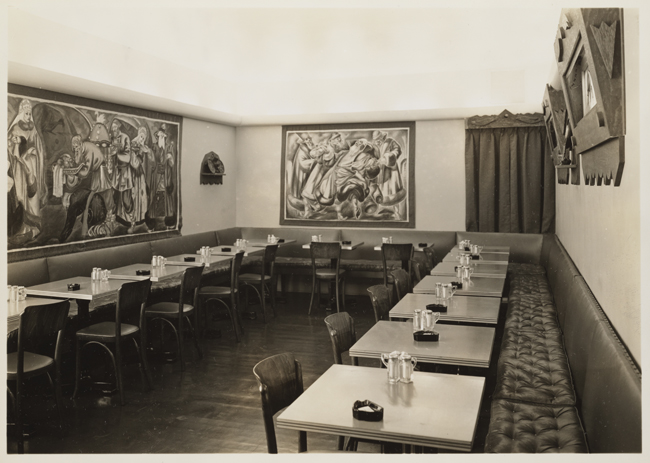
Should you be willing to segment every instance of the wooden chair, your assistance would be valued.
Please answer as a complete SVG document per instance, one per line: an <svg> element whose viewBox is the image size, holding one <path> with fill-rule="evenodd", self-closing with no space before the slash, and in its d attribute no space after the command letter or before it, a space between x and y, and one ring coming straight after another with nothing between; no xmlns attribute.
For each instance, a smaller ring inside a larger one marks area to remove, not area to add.
<svg viewBox="0 0 650 463"><path fill-rule="evenodd" d="M61 374L60 374L63 334L67 322L70 303L66 300L54 303L42 305L28 306L20 316L18 332L17 352L7 353L7 381L15 381L15 394L9 394L13 397L15 416L15 429L18 449L18 453L24 453L23 417L24 381L35 376L46 374L50 383L54 390L55 399L62 426ZM53 356L48 356L35 352L41 350L40 347L54 338L56 339ZM52 370L56 374L53 382L51 374Z"/></svg>
<svg viewBox="0 0 650 463"><path fill-rule="evenodd" d="M275 317L275 303L276 287L277 283L275 278L274 269L275 258L277 253L278 245L267 245L265 249L261 265L261 270L260 274L250 273L239 275L239 281L244 287L253 289L257 294L260 300L264 322L267 323L267 313L265 299L265 294L268 293L270 297L271 306ZM246 297L246 304L248 301L248 297Z"/></svg>
<svg viewBox="0 0 650 463"><path fill-rule="evenodd" d="M346 312L341 312L327 316L324 320L329 332L332 344L335 364L342 364L342 353L348 351L354 344L357 341L353 318ZM352 360L352 365L358 365L358 360L355 356Z"/></svg>
<svg viewBox="0 0 650 463"><path fill-rule="evenodd" d="M124 405L122 366L122 343L132 339L140 359L139 367L145 389L153 389L150 370L149 370L144 350L146 345L146 332L144 311L151 286L151 280L147 280L125 283L118 289L115 316L115 321L105 321L83 328L76 332L76 363L75 386L73 394L73 399L77 396L81 374L81 356L83 348L92 345L97 345L103 348L108 354L111 360L116 379L116 383L120 398L120 404ZM140 326L122 323L127 312L133 312L138 309ZM114 346L115 354L111 350L109 345ZM137 337L140 337L141 342L139 347Z"/></svg>
<svg viewBox="0 0 650 463"><path fill-rule="evenodd" d="M390 272L393 278L394 285L397 295L397 301L399 301L408 293L412 292L412 284L410 275L403 269L399 268L401 269L396 269Z"/></svg>
<svg viewBox="0 0 650 463"><path fill-rule="evenodd" d="M193 314L194 324L198 328L198 310L194 310L198 307L198 297L204 265L188 267L182 274L178 302L162 302L156 303L145 308L145 317L152 322L156 320L171 327L175 335L177 343L177 350L181 363L181 370L185 371L185 363L183 353L183 322L186 321L193 338L200 359L203 355L197 336L196 329L192 324L189 317Z"/></svg>
<svg viewBox="0 0 650 463"><path fill-rule="evenodd" d="M231 261L230 270L230 286L204 286L199 291L199 303L201 308L201 312L206 316L207 308L206 302L213 301L221 305L226 311L231 321L237 342L240 341L241 334L243 334L243 324L241 320L239 309L239 304L240 300L239 295L239 273L244 255L243 251L237 253ZM225 300L229 298L230 306Z"/></svg>
<svg viewBox="0 0 650 463"><path fill-rule="evenodd" d="M430 274L431 270L436 266L438 262L437 262L435 253L434 246L430 246L423 249L426 264L425 267L426 274Z"/></svg>
<svg viewBox="0 0 650 463"><path fill-rule="evenodd" d="M273 454L278 453L276 436L273 417L277 412L288 406L302 394L303 390L302 368L300 364L291 353L284 353L269 357L254 365L253 372L258 382L261 396L264 424L267 441L268 453ZM307 437L305 431L299 431L299 452L305 452L307 448Z"/></svg>
<svg viewBox="0 0 650 463"><path fill-rule="evenodd" d="M384 285L388 286L388 284L393 282L389 280L389 275L387 261L400 261L401 265L401 268L408 272L409 276L411 273L411 262L413 258L413 243L403 244L393 244L383 243L381 249L382 253Z"/></svg>
<svg viewBox="0 0 650 463"><path fill-rule="evenodd" d="M345 310L345 270L340 269L341 251L341 246L339 242L312 242L310 247L312 266L312 288L310 304L308 314L311 314L315 294L318 293L318 302L320 305L320 282L323 280L328 282L328 295L331 301L331 283L335 285L336 304L337 312L340 312L339 299L342 299L343 310ZM316 259L330 259L330 268L316 268Z"/></svg>
<svg viewBox="0 0 650 463"><path fill-rule="evenodd" d="M389 289L384 285L375 285L367 288L372 304L376 322L383 320L389 320L389 314L391 307L391 302Z"/></svg>

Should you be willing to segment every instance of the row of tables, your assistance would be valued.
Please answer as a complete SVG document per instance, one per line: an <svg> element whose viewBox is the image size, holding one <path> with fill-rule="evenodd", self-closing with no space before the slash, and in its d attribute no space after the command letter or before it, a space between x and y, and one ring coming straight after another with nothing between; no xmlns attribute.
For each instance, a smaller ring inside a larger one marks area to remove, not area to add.
<svg viewBox="0 0 650 463"><path fill-rule="evenodd" d="M334 364L277 418L277 427L303 431L317 432L412 445L463 451L471 451L485 383L484 377L414 371L412 383L388 383L386 369ZM485 246L481 254L481 259L472 263L475 271L470 280L463 280L463 286L451 299L436 328L440 335L439 342L416 342L413 338L412 320L415 308L424 309L428 303L436 303L435 282L456 282L455 263L460 252L456 247L390 311L390 321L379 321L350 348L349 356L380 359L382 354L394 351L406 352L421 362L472 367L485 369L489 368L495 335L497 320L506 277L509 248ZM352 405L357 400L369 400L384 407L384 419L378 422L360 421L352 417ZM444 324L456 321L463 324ZM402 324L395 320L408 320Z"/></svg>

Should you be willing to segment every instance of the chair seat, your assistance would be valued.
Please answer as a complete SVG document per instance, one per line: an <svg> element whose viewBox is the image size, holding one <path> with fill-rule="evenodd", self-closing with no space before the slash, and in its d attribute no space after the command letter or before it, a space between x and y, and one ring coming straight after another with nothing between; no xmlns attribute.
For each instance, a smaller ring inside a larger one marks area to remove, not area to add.
<svg viewBox="0 0 650 463"><path fill-rule="evenodd" d="M224 286L207 286L201 288L199 292L199 296L210 296L231 295L231 288Z"/></svg>
<svg viewBox="0 0 650 463"><path fill-rule="evenodd" d="M169 317L174 316L178 314L178 302L160 302L147 307L145 312L147 316L156 316L163 317L167 316ZM183 304L183 313L187 314L193 311L194 307L188 304Z"/></svg>
<svg viewBox="0 0 650 463"><path fill-rule="evenodd" d="M115 339L115 322L106 321L108 322L103 322L92 325L77 331L76 336L78 340L93 341L98 341L109 342ZM124 337L131 336L139 331L139 327L133 325L121 323L121 336Z"/></svg>
<svg viewBox="0 0 650 463"><path fill-rule="evenodd" d="M318 278L331 279L335 279L336 277L336 270L334 269L317 269L316 272L316 277ZM345 270L340 269L339 272L339 277L343 276L345 272Z"/></svg>
<svg viewBox="0 0 650 463"><path fill-rule="evenodd" d="M40 374L44 371L51 368L54 364L54 360L50 357L29 352L24 352L24 358L23 377L28 377ZM17 372L18 352L7 354L7 379L15 379Z"/></svg>
<svg viewBox="0 0 650 463"><path fill-rule="evenodd" d="M239 275L239 281L242 282L255 282L260 281L261 276L260 274L246 273L247 274L243 274ZM267 281L271 279L271 275L264 275L264 280Z"/></svg>

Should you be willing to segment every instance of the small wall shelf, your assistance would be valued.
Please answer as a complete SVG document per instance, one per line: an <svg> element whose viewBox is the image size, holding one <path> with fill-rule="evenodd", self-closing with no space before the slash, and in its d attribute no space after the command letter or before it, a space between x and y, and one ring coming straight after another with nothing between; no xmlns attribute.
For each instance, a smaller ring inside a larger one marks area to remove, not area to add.
<svg viewBox="0 0 650 463"><path fill-rule="evenodd" d="M219 155L211 151L205 155L201 164L200 177L200 184L217 184L219 185L223 183L223 176L225 176L225 168L222 161L220 160Z"/></svg>

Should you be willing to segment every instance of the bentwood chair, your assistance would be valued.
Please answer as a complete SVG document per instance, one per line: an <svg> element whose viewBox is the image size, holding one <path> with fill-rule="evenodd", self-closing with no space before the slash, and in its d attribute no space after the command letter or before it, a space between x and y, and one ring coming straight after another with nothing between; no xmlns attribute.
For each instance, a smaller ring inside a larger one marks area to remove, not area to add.
<svg viewBox="0 0 650 463"><path fill-rule="evenodd" d="M425 257L425 268L426 274L430 274L431 270L435 267L437 263L436 258L435 251L433 246L430 246L423 249Z"/></svg>
<svg viewBox="0 0 650 463"><path fill-rule="evenodd" d="M401 269L396 269L390 272L393 278L394 285L397 295L397 301L400 301L407 293L412 292L412 284L410 275L403 269L399 268Z"/></svg>
<svg viewBox="0 0 650 463"><path fill-rule="evenodd" d="M384 285L375 285L367 288L373 307L376 322L383 320L389 320L389 314L391 307L391 301L389 289Z"/></svg>
<svg viewBox="0 0 650 463"><path fill-rule="evenodd" d="M261 396L263 416L267 442L268 454L278 454L277 441L273 417L278 411L291 405L303 392L303 382L301 365L290 352L269 357L254 365L253 372L258 382ZM305 431L299 431L299 452L307 452L307 437Z"/></svg>
<svg viewBox="0 0 650 463"><path fill-rule="evenodd" d="M182 273L178 301L172 302L162 302L156 303L145 308L145 316L147 320L152 322L159 321L163 327L166 325L171 327L176 339L178 356L181 363L181 371L185 371L185 362L183 354L184 322L186 322L193 340L200 359L203 355L198 339L196 331L198 328L198 297L204 265L198 266L189 267ZM194 327L190 319L191 315L194 319Z"/></svg>
<svg viewBox="0 0 650 463"><path fill-rule="evenodd" d="M264 294L268 293L270 298L273 314L275 317L275 303L276 287L277 283L275 278L274 269L275 258L278 250L278 245L266 245L262 260L260 274L252 273L247 273L239 275L239 281L242 285L242 288L249 288L255 291L260 301L264 322L267 322L266 298ZM248 297L246 297L246 305L248 305Z"/></svg>
<svg viewBox="0 0 650 463"><path fill-rule="evenodd" d="M340 269L341 253L341 246L339 242L311 242L310 247L312 266L312 288L310 304L308 314L311 314L312 307L314 302L315 294L318 293L317 302L320 305L320 284L324 279L328 284L328 292L329 300L331 300L331 286L334 285L335 289L336 304L337 312L340 312L339 300L342 299L343 310L345 310L345 270ZM330 266L327 268L317 268L317 259L330 259Z"/></svg>
<svg viewBox="0 0 650 463"><path fill-rule="evenodd" d="M108 354L112 363L120 398L120 404L124 405L122 365L122 356L123 342L132 340L138 353L140 361L139 366L144 388L153 389L150 371L148 367L145 352L145 322L144 311L151 286L151 280L147 280L125 283L118 289L115 316L115 321L107 321L98 323L79 330L76 334L76 363L75 386L73 394L73 399L77 396L81 374L81 367L82 351L86 346L97 345L104 349ZM121 322L126 318L127 312L137 311L140 321L138 326ZM114 354L113 352L109 346L114 346ZM140 340L140 346L138 342L138 336Z"/></svg>
<svg viewBox="0 0 650 463"><path fill-rule="evenodd" d="M353 318L346 312L342 312L330 315L324 319L326 325L331 339L335 364L342 364L342 353L348 351L354 344L357 341ZM352 364L358 366L358 358L352 357Z"/></svg>
<svg viewBox="0 0 650 463"><path fill-rule="evenodd" d="M200 289L198 294L201 310L207 321L207 314L208 302L215 302L219 306L224 308L230 319L237 343L240 341L241 334L243 334L243 326L239 310L239 280L240 276L239 273L244 255L243 251L235 254L230 265L230 286L205 286ZM226 303L226 299L230 300L230 304Z"/></svg>
<svg viewBox="0 0 650 463"><path fill-rule="evenodd" d="M70 304L66 299L64 301L44 305L28 306L20 316L18 332L17 352L7 353L7 380L15 382L15 394L8 388L9 393L14 402L15 428L18 449L18 453L24 453L23 417L24 381L39 375L46 374L53 389L60 420L62 425L61 377L60 373L63 335L67 322ZM42 347L46 345L55 339L53 356L42 355ZM55 374L53 382L51 374L52 370Z"/></svg>
<svg viewBox="0 0 650 463"><path fill-rule="evenodd" d="M413 243L403 244L393 244L383 243L381 249L382 253L384 285L388 285L391 282L389 278L388 265L388 261L399 261L401 265L401 268L408 272L409 276L411 273L411 264L413 257Z"/></svg>

